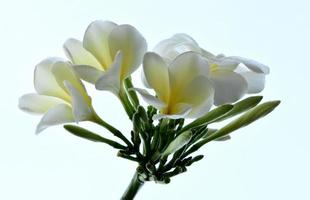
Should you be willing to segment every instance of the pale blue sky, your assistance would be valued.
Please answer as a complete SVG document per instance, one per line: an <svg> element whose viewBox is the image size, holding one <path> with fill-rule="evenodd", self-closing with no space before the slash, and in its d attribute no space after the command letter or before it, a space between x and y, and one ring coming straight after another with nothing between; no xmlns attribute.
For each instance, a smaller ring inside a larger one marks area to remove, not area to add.
<svg viewBox="0 0 310 200"><path fill-rule="evenodd" d="M224 143L213 143L201 150L206 156L204 160L191 167L188 172L173 179L169 185L162 185L147 183L136 198L141 200L166 199L259 200L263 199L300 200L310 200L309 190L310 180L310 161L309 104L310 68L308 63L310 40L310 3L306 0L284 1L257 0L175 1L160 0L152 1L141 0L123 1L87 0L55 0L51 1L33 0L23 0L0 1L0 49L2 74L0 88L2 92L0 108L1 117L0 146L0 199L11 200L27 199L32 200L45 200L64 199L85 200L118 199L128 183L136 166L129 162L115 157L116 152L107 147L80 139L67 134L61 127L50 128L38 137L34 135L35 127L40 118L20 112L17 108L17 100L20 95L34 91L32 83L34 65L47 56L63 56L62 45L65 40L70 37L82 38L84 30L91 21L99 19L132 24L146 37L150 51L157 42L179 32L184 32L194 37L203 47L212 52L243 56L258 60L270 66L271 73L267 78L266 88L263 93L265 100L279 99L283 102L274 113L262 120L233 134L232 140ZM129 130L130 125L120 105L116 104L116 98L106 92L98 92L90 89L95 105L104 118L122 130ZM135 83L140 84L139 73L135 73ZM107 135L107 131L101 130L100 134Z"/></svg>

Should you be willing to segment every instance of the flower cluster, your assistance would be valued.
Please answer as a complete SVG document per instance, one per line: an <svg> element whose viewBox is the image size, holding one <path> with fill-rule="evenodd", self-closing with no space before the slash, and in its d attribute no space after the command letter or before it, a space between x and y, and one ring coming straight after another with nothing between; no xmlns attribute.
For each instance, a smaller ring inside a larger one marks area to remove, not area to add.
<svg viewBox="0 0 310 200"><path fill-rule="evenodd" d="M64 125L65 129L77 136L94 141L105 143L119 150L118 156L135 161L139 163L135 181L125 194L127 199L136 192L134 187L150 180L158 182L168 183L171 177L183 172L193 163L201 159L203 155L193 156L188 156L210 141L229 139L229 134L237 129L247 125L269 113L278 105L280 101L272 101L258 105L262 98L261 96L250 97L238 102L245 94L258 93L264 89L265 77L269 72L269 68L265 65L253 60L236 56L215 55L200 47L194 39L185 34L177 34L158 43L152 51L147 52L147 43L145 39L137 29L127 24L119 25L109 21L94 21L87 28L82 41L72 38L67 40L63 46L68 60L56 57L50 57L43 60L35 67L34 78L34 86L37 93L23 95L19 100L19 106L22 110L33 113L44 114L37 127L37 134L50 126L74 122L87 121L93 122L103 126L121 140L124 144L98 135L86 129L73 125ZM111 92L118 97L133 124L130 140L118 130L99 117L92 105L92 101L85 88L83 81L93 84L97 90L105 90ZM131 74L137 70L142 65L142 81L147 89L134 87L131 81ZM222 128L217 130L209 128L210 124L225 120L240 114L243 114ZM137 92L149 106L146 110L140 104ZM192 122L187 124L183 123L185 118L193 118ZM217 107L210 111L213 106ZM153 91L152 95L149 90Z"/></svg>

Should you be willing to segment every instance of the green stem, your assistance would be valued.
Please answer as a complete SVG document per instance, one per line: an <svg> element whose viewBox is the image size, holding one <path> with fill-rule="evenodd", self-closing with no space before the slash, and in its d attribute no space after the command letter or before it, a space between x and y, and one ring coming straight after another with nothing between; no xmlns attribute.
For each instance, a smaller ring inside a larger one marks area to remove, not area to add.
<svg viewBox="0 0 310 200"><path fill-rule="evenodd" d="M133 147L133 146L129 140L117 129L103 120L97 115L96 114L93 120L93 122L98 124L104 127L108 130L115 136L119 138L128 145L129 148Z"/></svg>
<svg viewBox="0 0 310 200"><path fill-rule="evenodd" d="M128 93L130 99L134 107L137 108L139 105L139 100L137 95L135 91L130 89L134 88L133 87L133 85L131 81L131 77L127 77L129 78L125 79L124 83L126 90Z"/></svg>
<svg viewBox="0 0 310 200"><path fill-rule="evenodd" d="M144 182L144 181L139 180L139 176L138 172L135 172L135 173L129 185L123 195L121 199L122 200L133 200L136 195L141 187L143 186Z"/></svg>
<svg viewBox="0 0 310 200"><path fill-rule="evenodd" d="M132 119L133 115L135 112L135 110L130 101L128 98L128 97L125 90L122 87L121 90L119 94L119 97L122 104L130 120Z"/></svg>

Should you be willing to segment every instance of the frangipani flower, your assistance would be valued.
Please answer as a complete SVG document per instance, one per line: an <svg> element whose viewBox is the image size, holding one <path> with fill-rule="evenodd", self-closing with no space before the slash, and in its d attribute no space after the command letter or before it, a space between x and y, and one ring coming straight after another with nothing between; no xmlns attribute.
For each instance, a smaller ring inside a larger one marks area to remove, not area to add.
<svg viewBox="0 0 310 200"><path fill-rule="evenodd" d="M70 39L65 42L64 47L67 56L72 62L76 71L80 76L84 80L91 83L96 84L96 88L100 90L109 90L118 95L122 80L123 80L136 70L141 63L144 53L146 52L147 46L145 39L133 26L125 24L123 25L118 25L109 21L93 21L88 27L84 35L83 42L81 42L75 39Z"/></svg>
<svg viewBox="0 0 310 200"><path fill-rule="evenodd" d="M75 73L71 64L62 60L61 58L46 58L36 66L34 74L34 86L37 93L25 94L19 100L19 108L30 113L44 114L36 130L37 134L50 126L55 125L72 122L77 122L87 120L91 120L94 118L95 114L91 104L91 98L88 96L84 86Z"/></svg>
<svg viewBox="0 0 310 200"><path fill-rule="evenodd" d="M216 56L209 52L199 47L196 41L186 34L176 34L170 38L162 41L154 48L154 51L163 57L168 63L173 61L177 56L185 52L192 51L199 53L207 59L210 65L209 78L211 81L215 90L215 94L214 105L220 105L226 103L231 103L237 101L246 93L258 93L264 89L265 81L265 75L269 73L269 68L266 66L256 61L250 59L234 56L229 56L227 57L222 54Z"/></svg>
<svg viewBox="0 0 310 200"><path fill-rule="evenodd" d="M207 76L209 72L209 66L207 60L195 52L187 52L176 57L171 63L167 63L156 53L149 52L145 54L143 62L143 68L146 82L156 93L156 97L149 94L146 90L136 89L139 92L146 102L160 110L160 114L154 116L154 119L167 118L177 119L178 118L197 118L207 113L213 104L214 92L212 85L208 79Z"/></svg>

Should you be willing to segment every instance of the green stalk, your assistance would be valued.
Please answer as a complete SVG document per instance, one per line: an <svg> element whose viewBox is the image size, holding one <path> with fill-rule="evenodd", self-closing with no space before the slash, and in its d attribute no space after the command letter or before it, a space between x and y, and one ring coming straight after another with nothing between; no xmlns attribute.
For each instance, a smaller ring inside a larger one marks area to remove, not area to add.
<svg viewBox="0 0 310 200"><path fill-rule="evenodd" d="M121 90L119 94L119 97L122 104L130 120L132 119L133 115L135 112L135 110L130 101L128 98L128 97L125 90L123 89L125 88L121 88Z"/></svg>
<svg viewBox="0 0 310 200"><path fill-rule="evenodd" d="M119 138L129 146L127 147L133 147L133 146L129 140L117 129L103 120L102 120L96 113L92 122L96 123L97 124L102 126L108 130L115 136Z"/></svg>
<svg viewBox="0 0 310 200"><path fill-rule="evenodd" d="M139 100L137 95L135 91L134 90L130 90L132 87L133 89L133 83L132 85L131 77L129 77L125 79L124 84L126 90L128 94L129 98L131 101L135 109L136 108L139 106Z"/></svg>
<svg viewBox="0 0 310 200"><path fill-rule="evenodd" d="M140 188L143 186L144 183L145 182L139 179L139 175L136 171L129 185L121 198L121 200L133 200L134 198L137 194Z"/></svg>

